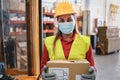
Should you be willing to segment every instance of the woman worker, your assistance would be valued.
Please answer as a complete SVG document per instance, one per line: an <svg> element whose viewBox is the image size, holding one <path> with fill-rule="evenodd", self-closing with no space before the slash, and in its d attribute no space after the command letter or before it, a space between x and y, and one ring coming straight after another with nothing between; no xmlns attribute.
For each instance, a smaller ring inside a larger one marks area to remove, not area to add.
<svg viewBox="0 0 120 80"><path fill-rule="evenodd" d="M44 42L45 42L44 45L42 56L41 67L43 74L42 73L43 79L44 80L50 80L50 77L45 77L45 75L47 75L44 71L43 66L46 65L47 61L52 60L60 59L61 61L61 59L66 60L64 59L68 60L75 59L73 60L83 59L87 59L87 62L88 60L91 66L89 70L90 71L91 69L91 74L87 75L88 74L83 74L82 76L83 80L85 80L89 78L91 78L91 80L95 80L95 75L96 77L95 73L96 73L94 61L92 50L92 48L90 42L90 38L86 36L81 35L78 31L77 28L76 20L75 11L73 8L71 3L70 2L62 1L64 2L60 2L57 6L55 10L55 15L54 15L57 20L58 26L58 31L56 35L52 36L46 38Z"/></svg>

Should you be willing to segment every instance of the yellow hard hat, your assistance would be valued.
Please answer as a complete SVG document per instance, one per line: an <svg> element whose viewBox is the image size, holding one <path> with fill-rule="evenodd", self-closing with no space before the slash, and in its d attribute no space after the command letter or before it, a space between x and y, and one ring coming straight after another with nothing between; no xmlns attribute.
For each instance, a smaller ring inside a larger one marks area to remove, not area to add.
<svg viewBox="0 0 120 80"><path fill-rule="evenodd" d="M64 1L62 2L61 2L57 5L55 9L55 13L54 17L57 17L61 15L68 14L74 14L75 13L75 9L74 11L72 4L69 2Z"/></svg>

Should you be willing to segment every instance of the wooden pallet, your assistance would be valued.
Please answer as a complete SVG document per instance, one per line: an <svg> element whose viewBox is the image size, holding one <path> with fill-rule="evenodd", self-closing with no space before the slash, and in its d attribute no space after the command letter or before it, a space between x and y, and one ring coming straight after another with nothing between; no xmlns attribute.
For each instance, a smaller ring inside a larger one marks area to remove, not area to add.
<svg viewBox="0 0 120 80"><path fill-rule="evenodd" d="M37 76L19 76L14 79L15 80L37 80Z"/></svg>
<svg viewBox="0 0 120 80"><path fill-rule="evenodd" d="M16 68L12 68L14 69L7 69L5 70L5 74L12 75L23 75L26 74L24 75L28 74L27 70L19 70Z"/></svg>

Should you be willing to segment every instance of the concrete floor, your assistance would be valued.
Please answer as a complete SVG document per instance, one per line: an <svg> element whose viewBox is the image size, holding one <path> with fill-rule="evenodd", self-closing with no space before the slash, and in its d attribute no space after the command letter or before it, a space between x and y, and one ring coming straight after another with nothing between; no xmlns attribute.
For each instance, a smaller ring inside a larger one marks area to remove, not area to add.
<svg viewBox="0 0 120 80"><path fill-rule="evenodd" d="M118 52L107 55L96 55L95 53L94 57L95 55L95 63L97 70L97 76L96 80L120 80L120 52L116 53Z"/></svg>

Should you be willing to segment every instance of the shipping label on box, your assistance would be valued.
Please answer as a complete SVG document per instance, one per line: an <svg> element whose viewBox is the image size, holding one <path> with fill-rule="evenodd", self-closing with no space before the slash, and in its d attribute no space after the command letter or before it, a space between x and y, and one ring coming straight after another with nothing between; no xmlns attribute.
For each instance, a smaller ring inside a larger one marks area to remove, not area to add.
<svg viewBox="0 0 120 80"><path fill-rule="evenodd" d="M69 74L69 68L49 68L49 73L55 73L58 80L69 80L69 76L68 78Z"/></svg>
<svg viewBox="0 0 120 80"><path fill-rule="evenodd" d="M81 75L76 75L76 80L81 80Z"/></svg>

